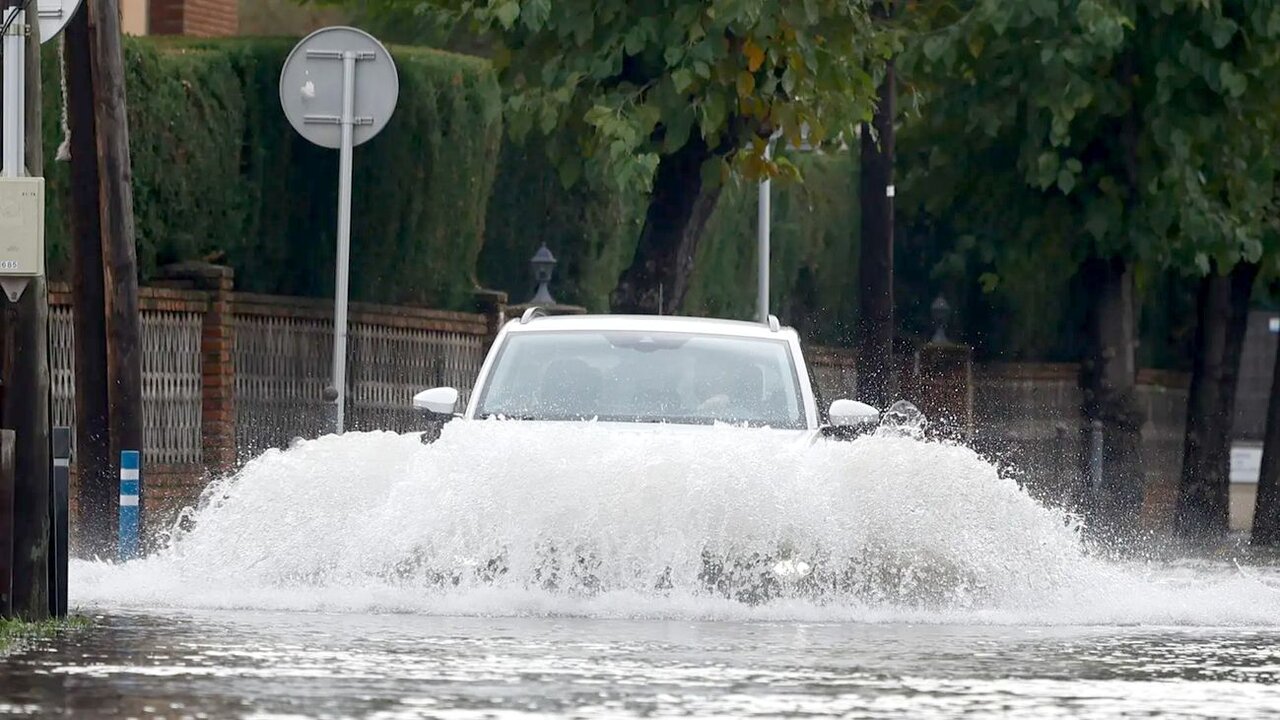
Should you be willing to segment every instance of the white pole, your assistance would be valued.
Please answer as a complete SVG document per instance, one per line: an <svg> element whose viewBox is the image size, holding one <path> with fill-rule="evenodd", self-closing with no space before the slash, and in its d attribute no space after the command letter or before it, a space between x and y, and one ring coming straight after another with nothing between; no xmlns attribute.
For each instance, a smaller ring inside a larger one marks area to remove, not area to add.
<svg viewBox="0 0 1280 720"><path fill-rule="evenodd" d="M763 324L769 324L769 300L771 237L771 180L767 178L759 182L758 215L758 264L757 309L758 321ZM772 143L766 145L765 159L771 158Z"/></svg>
<svg viewBox="0 0 1280 720"><path fill-rule="evenodd" d="M8 25L10 31L3 39L3 102L4 106L3 125L3 176L10 178L25 176L24 152L25 148L25 91L24 87L25 69L25 13L18 7L8 7L4 14L4 19L0 26Z"/></svg>
<svg viewBox="0 0 1280 720"><path fill-rule="evenodd" d="M352 191L353 142L356 64L357 56L355 52L347 51L343 53L343 99L341 123L340 176L338 220L338 240L336 274L336 302L334 328L333 381L336 392L336 433L344 433L345 386L349 273Z"/></svg>

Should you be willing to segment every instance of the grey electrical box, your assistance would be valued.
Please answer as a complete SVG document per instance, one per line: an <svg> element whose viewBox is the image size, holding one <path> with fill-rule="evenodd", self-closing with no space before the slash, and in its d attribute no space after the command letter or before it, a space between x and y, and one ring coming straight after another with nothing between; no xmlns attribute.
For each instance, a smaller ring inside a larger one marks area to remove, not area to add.
<svg viewBox="0 0 1280 720"><path fill-rule="evenodd" d="M0 178L0 277L13 278L26 278L43 276L45 271L44 242L45 182L43 178Z"/></svg>

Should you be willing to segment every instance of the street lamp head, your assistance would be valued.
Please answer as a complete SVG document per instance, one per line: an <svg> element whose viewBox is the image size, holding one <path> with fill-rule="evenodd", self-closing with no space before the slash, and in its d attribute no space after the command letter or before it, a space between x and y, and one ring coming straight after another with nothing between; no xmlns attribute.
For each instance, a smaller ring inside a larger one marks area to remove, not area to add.
<svg viewBox="0 0 1280 720"><path fill-rule="evenodd" d="M549 293L549 284L552 278L557 261L552 253L544 242L540 246L530 260L530 264L534 278L538 285L537 290L529 304L546 305L555 305L556 303Z"/></svg>

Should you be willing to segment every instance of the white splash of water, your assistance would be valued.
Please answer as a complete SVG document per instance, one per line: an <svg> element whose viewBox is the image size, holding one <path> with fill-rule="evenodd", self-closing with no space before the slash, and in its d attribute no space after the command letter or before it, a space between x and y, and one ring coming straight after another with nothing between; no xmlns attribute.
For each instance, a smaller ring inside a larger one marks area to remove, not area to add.
<svg viewBox="0 0 1280 720"><path fill-rule="evenodd" d="M120 566L77 562L73 569L73 602L84 605L400 611L457 614L578 614L613 616L948 622L1208 624L1280 624L1280 591L1262 579L1233 574L1178 580L1089 558L1072 518L1036 503L1012 481L965 447L924 441L910 434L885 432L851 442L801 441L794 435L731 428L619 430L616 426L453 422L435 444L423 445L414 434L360 433L325 437L258 457L234 477L213 487L185 530L153 557Z"/></svg>

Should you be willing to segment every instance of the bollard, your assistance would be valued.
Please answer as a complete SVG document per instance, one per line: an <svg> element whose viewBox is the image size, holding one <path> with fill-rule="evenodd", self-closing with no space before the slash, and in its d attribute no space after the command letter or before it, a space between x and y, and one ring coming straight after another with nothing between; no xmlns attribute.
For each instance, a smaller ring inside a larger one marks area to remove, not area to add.
<svg viewBox="0 0 1280 720"><path fill-rule="evenodd" d="M119 560L124 561L136 558L138 554L139 540L140 490L141 478L139 451L122 451L120 469L119 526Z"/></svg>
<svg viewBox="0 0 1280 720"><path fill-rule="evenodd" d="M52 491L50 509L49 597L49 614L55 618L66 618L68 610L69 507L69 485L72 448L72 430L68 427L54 427L52 436L53 456L53 472L51 476Z"/></svg>

